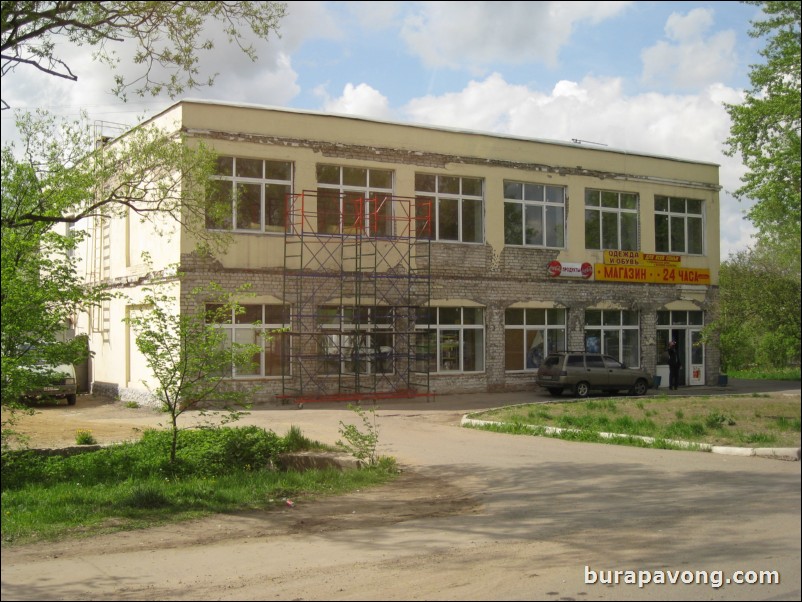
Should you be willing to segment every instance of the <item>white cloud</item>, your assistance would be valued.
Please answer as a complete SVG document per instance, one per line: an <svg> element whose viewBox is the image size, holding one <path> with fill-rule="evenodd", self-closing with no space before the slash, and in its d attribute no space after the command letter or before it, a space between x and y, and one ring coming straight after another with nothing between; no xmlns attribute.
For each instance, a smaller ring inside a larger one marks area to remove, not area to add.
<svg viewBox="0 0 802 602"><path fill-rule="evenodd" d="M729 134L730 120L722 102L736 103L742 98L740 92L721 85L711 86L697 95L663 95L654 93L626 96L621 80L588 78L579 82L561 81L547 94L518 85L510 85L497 73L481 81L472 81L460 92L414 99L403 108L411 122L493 132L523 137L567 141L578 139L625 150L720 164L722 233L721 252L724 258L733 248L742 247L753 231L741 218L747 207L734 199L730 192L739 187L743 168L738 159L723 155L723 142Z"/></svg>
<svg viewBox="0 0 802 602"><path fill-rule="evenodd" d="M694 9L686 15L671 14L664 29L669 41L660 41L653 46L642 51L641 56L643 63L642 82L662 88L670 86L686 89L703 87L712 83L726 80L733 72L737 63L736 50L736 34L732 31L723 31L709 37L704 37L713 24L713 11L705 9Z"/></svg>
<svg viewBox="0 0 802 602"><path fill-rule="evenodd" d="M345 87L341 96L333 99L327 97L323 88L317 89L317 94L324 97L323 110L332 113L355 115L387 120L392 119L392 113L389 107L388 99L376 90L364 83L355 86L349 83Z"/></svg>
<svg viewBox="0 0 802 602"><path fill-rule="evenodd" d="M413 5L413 11L405 17L400 35L411 53L418 55L428 67L469 68L477 74L490 63L516 64L538 62L553 66L557 64L560 49L569 41L576 24L581 21L598 22L616 15L632 2L421 2Z"/></svg>

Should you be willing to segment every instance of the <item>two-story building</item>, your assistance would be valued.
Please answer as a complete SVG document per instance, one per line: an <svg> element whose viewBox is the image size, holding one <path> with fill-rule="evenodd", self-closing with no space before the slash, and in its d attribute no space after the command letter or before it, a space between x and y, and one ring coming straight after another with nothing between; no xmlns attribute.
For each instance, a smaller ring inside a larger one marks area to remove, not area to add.
<svg viewBox="0 0 802 602"><path fill-rule="evenodd" d="M664 352L671 337L680 343L683 385L709 384L719 377L719 352L714 341L702 341L702 330L717 309L719 260L719 178L716 164L625 151L586 143L549 141L274 108L189 100L176 103L149 121L211 145L219 155L205 228L230 233L230 245L214 256L202 256L188 231L166 239L135 218L97 219L91 225L83 260L88 278L112 282L128 290L127 298L111 299L79 323L77 332L87 332L93 354L91 374L93 390L141 400L149 374L124 317L137 310L136 296L146 270L141 255L147 250L156 269L178 264L183 278L176 285L176 307L188 312L198 307L189 292L211 281L232 289L249 282L252 295L241 299L246 311L218 327L227 330L230 340L259 343L263 348L252 369L231 371L231 382L255 387L257 400L380 393L387 395L534 389L534 374L541 359L552 350L593 349L668 378Z"/></svg>

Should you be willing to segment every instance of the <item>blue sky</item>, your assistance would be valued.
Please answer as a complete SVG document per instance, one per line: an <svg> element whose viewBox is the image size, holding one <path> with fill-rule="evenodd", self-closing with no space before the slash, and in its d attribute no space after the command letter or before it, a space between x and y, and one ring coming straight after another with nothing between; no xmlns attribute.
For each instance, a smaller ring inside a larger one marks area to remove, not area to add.
<svg viewBox="0 0 802 602"><path fill-rule="evenodd" d="M312 110L550 140L583 140L628 150L721 164L721 258L750 245L754 229L742 216L750 206L731 197L744 171L739 159L722 154L731 123L722 103L738 104L749 85L749 65L762 61L758 53L765 41L749 38L750 21L760 18L759 8L738 2L288 2L288 16L280 23L281 36L255 42L259 60L253 63L210 28L216 50L202 57L202 74L218 74L215 86L187 92L186 97ZM91 60L91 50L64 47L64 56L80 80L76 84L21 69L3 78L3 98L16 109L43 107L58 115L75 116L84 110L91 119L131 125L168 107L169 98L132 98L126 104L110 95L111 73ZM3 142L13 138L13 114L2 111ZM121 70L136 74L121 47Z"/></svg>

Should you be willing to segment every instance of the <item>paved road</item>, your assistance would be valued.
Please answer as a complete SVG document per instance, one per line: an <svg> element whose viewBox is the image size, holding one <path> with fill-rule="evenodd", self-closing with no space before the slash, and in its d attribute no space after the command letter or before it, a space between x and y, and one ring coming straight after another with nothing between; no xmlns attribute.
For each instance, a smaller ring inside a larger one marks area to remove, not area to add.
<svg viewBox="0 0 802 602"><path fill-rule="evenodd" d="M382 404L379 410L380 450L418 472L450 481L481 503L473 513L404 521L394 525L327 532L301 538L267 537L188 549L144 551L135 556L94 555L88 550L63 599L121 599L143 599L148 592L125 590L126 577L171 565L176 573L152 585L151 599L205 599L542 600L800 600L800 462L568 442L544 438L503 435L458 427L463 410L533 400L533 394L447 396L428 403L420 400ZM246 420L281 432L297 424L307 436L328 442L338 439L339 422L354 417L339 404L312 404L301 410L285 407L255 410ZM53 588L25 589L25 579L49 581L48 567L57 568L62 559L48 559L27 570L18 565L11 574L4 565L4 601L8 590L37 592L40 600L52 594ZM751 571L776 571L780 584L742 585L726 581L739 578L740 570L748 580L759 576ZM626 580L653 579L678 577L680 583L639 586ZM599 582L617 578L611 571L620 571L617 586ZM229 578L231 591L218 587ZM750 392L733 385L728 392Z"/></svg>

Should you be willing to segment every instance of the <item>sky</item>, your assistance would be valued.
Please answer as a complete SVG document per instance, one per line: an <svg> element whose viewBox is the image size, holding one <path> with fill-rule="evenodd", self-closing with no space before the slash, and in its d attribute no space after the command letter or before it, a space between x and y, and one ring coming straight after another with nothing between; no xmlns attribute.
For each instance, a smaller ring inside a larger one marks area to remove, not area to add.
<svg viewBox="0 0 802 602"><path fill-rule="evenodd" d="M744 216L751 204L732 197L745 171L740 159L723 154L731 123L724 104L739 104L749 86L750 65L764 62L759 54L766 40L749 37L750 22L761 18L758 7L730 1L700 2L637 1L605 2L381 2L287 2L287 16L279 23L280 35L252 41L259 60L252 62L213 25L207 30L215 49L201 55L201 76L216 75L215 85L188 91L179 98L203 99L362 116L388 121L454 128L543 140L572 141L720 165L721 203L721 260L752 245L755 229ZM3 76L2 97L14 109L2 111L2 144L15 139L13 110L45 109L54 114L72 118L84 111L92 121L129 126L163 111L175 101L165 96L118 100L110 92L113 85L112 70L93 60L91 48L72 47L63 40L57 47L79 81L70 82L23 67ZM120 72L141 75L141 68L128 59L130 49L120 43Z"/></svg>

